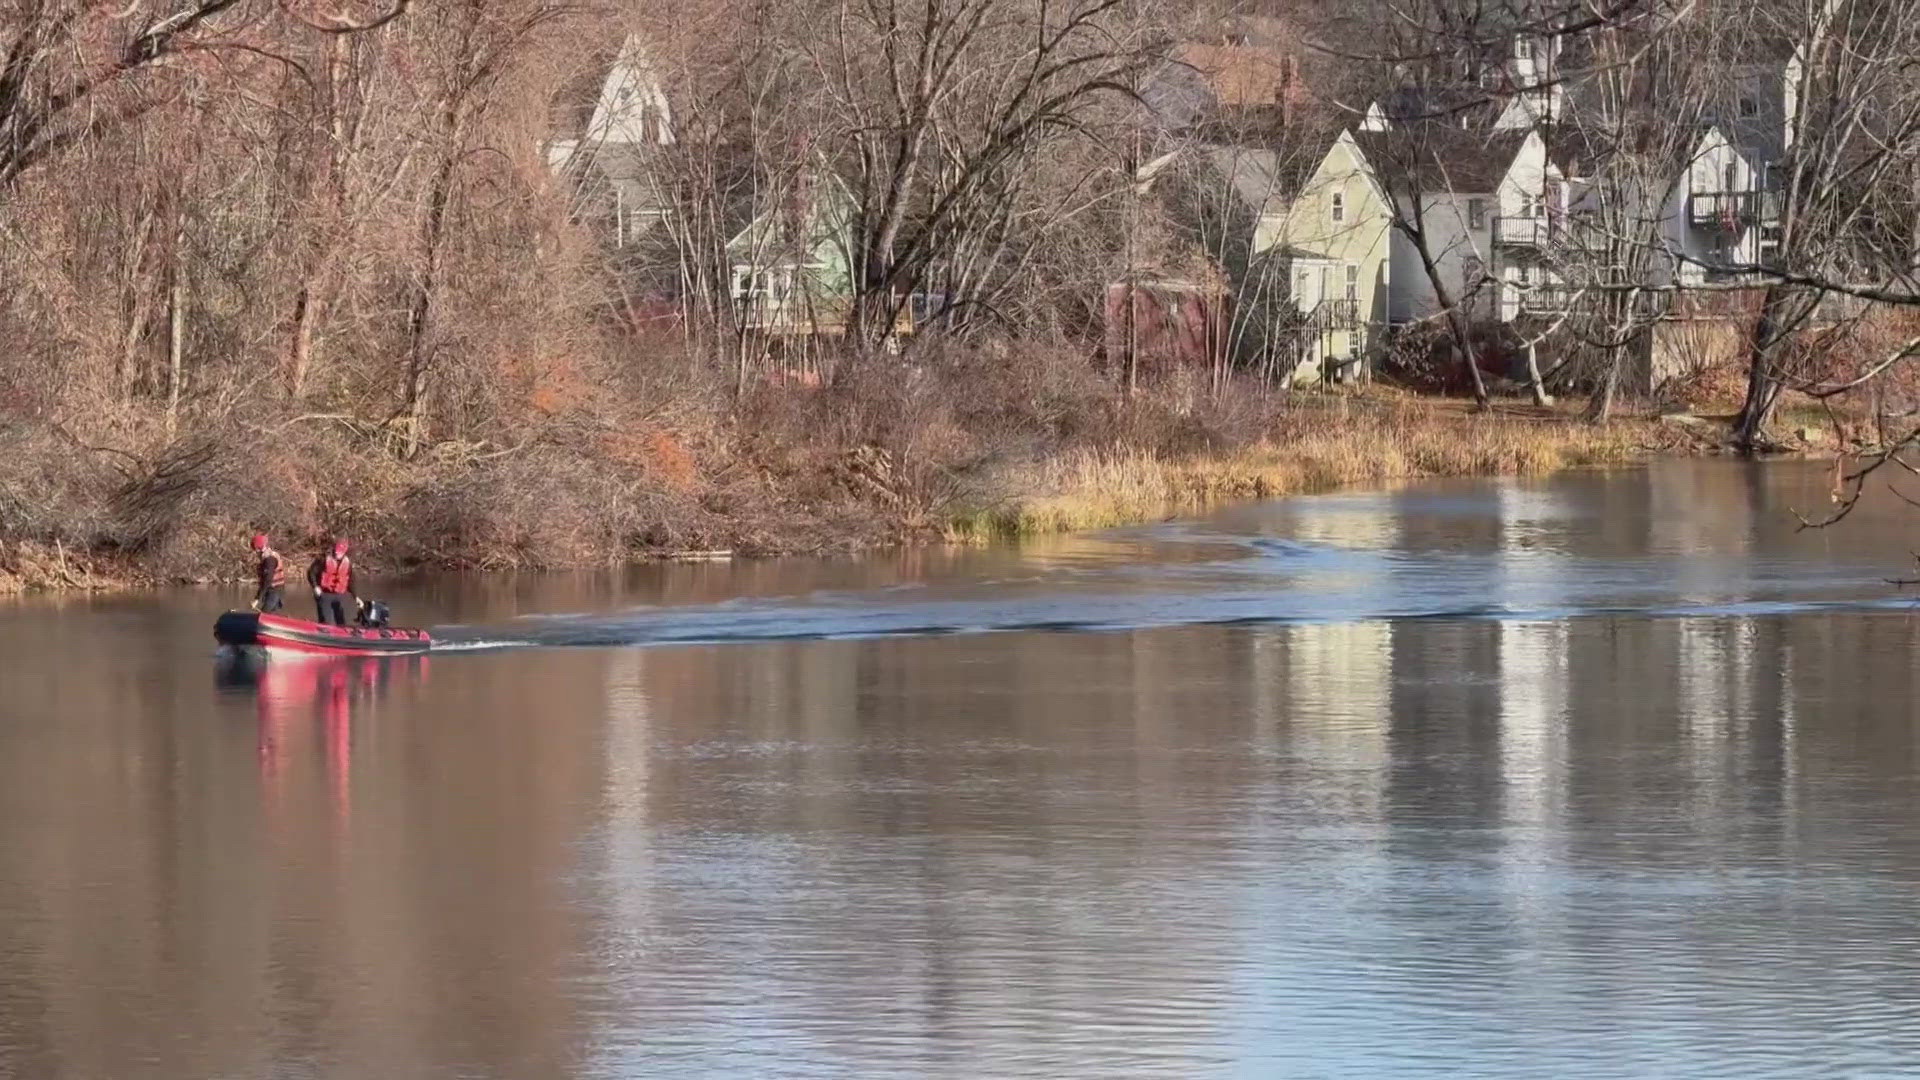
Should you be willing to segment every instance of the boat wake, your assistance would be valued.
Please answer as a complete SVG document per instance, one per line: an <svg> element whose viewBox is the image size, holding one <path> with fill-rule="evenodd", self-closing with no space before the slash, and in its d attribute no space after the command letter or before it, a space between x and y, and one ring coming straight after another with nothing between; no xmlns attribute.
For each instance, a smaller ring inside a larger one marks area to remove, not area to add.
<svg viewBox="0 0 1920 1080"><path fill-rule="evenodd" d="M1535 622L1590 618L1735 618L1828 612L1911 612L1917 600L1887 583L1905 568L1873 557L1844 559L1827 549L1720 552L1699 544L1675 548L1641 547L1599 539L1589 523L1534 506L1499 530L1471 527L1487 508L1454 500L1423 500L1410 520L1466 523L1420 534L1374 522L1382 507L1412 513L1385 495L1284 503L1266 513L1314 514L1300 520L1272 521L1251 507L1219 520L1143 527L1084 539L1072 548L983 553L972 566L951 569L927 580L849 589L814 589L798 595L523 617L510 624L435 627L435 651L485 652L522 648L608 648L921 637L1014 632L1101 633L1198 626L1275 626L1408 620L1485 620Z"/></svg>
<svg viewBox="0 0 1920 1080"><path fill-rule="evenodd" d="M431 654L483 652L542 647L551 644L536 639L524 638L481 637L466 639L455 636L466 627L435 628L436 636L444 631L449 636L444 638L437 636Z"/></svg>
<svg viewBox="0 0 1920 1080"><path fill-rule="evenodd" d="M622 614L574 616L509 636L492 627L436 627L433 652L488 652L535 648L622 648L910 638L999 633L1109 633L1185 627L1249 627L1392 621L1492 621L1534 623L1590 618L1719 619L1838 612L1912 612L1917 601L1905 598L1626 605L1578 608L1551 607L1525 608L1473 605L1439 608L1289 609L1284 597L1268 595L1184 600L1152 610L1132 610L1126 603L1076 603L1077 616L1053 609L957 602L859 612L801 604L770 603L752 610L705 608L650 609Z"/></svg>

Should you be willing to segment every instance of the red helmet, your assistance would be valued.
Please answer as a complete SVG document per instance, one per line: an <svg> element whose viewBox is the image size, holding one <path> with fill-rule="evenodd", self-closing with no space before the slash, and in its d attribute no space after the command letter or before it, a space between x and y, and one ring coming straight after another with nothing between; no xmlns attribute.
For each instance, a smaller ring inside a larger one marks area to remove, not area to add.
<svg viewBox="0 0 1920 1080"><path fill-rule="evenodd" d="M258 551L264 550L268 547L269 539L265 533L256 533L251 538L250 545L253 550Z"/></svg>
<svg viewBox="0 0 1920 1080"><path fill-rule="evenodd" d="M349 549L348 541L344 539L336 539L332 547L332 553L336 556L342 556L346 555Z"/></svg>

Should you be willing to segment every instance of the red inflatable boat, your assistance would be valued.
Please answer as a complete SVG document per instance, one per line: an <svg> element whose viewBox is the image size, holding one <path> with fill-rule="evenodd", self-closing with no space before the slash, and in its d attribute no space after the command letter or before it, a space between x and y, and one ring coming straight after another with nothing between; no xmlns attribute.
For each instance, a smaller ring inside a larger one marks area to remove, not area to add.
<svg viewBox="0 0 1920 1080"><path fill-rule="evenodd" d="M218 618L214 631L216 641L235 648L260 648L270 652L329 655L400 655L427 652L432 644L429 634L421 629L384 627L334 626L276 615L229 611Z"/></svg>

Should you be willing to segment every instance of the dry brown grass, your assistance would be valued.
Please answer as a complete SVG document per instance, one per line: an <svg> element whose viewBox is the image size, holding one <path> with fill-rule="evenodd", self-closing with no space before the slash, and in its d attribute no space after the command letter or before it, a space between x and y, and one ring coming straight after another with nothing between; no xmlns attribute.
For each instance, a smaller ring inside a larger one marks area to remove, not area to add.
<svg viewBox="0 0 1920 1080"><path fill-rule="evenodd" d="M1271 434L1250 445L1223 450L1172 454L1123 448L1075 449L1038 463L1009 485L1022 492L996 505L955 516L948 529L949 539L973 541L1117 526L1228 502L1325 491L1336 487L1422 477L1544 473L1561 469L1625 464L1645 458L1670 441L1644 421L1621 421L1599 428L1556 414L1517 409L1470 415L1443 403L1393 400L1340 409L1304 408L1289 414Z"/></svg>

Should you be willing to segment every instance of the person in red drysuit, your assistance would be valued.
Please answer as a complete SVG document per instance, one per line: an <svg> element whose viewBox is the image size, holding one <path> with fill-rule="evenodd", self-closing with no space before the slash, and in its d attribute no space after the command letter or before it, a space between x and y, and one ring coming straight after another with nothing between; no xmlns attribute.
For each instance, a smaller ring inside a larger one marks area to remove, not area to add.
<svg viewBox="0 0 1920 1080"><path fill-rule="evenodd" d="M353 566L348 554L349 546L345 539L336 539L327 553L315 558L308 568L307 579L314 592L318 623L348 626L348 611L357 611L358 603L355 597Z"/></svg>

